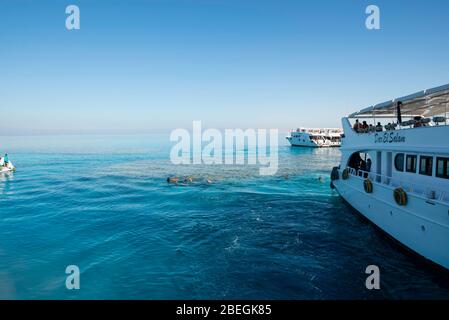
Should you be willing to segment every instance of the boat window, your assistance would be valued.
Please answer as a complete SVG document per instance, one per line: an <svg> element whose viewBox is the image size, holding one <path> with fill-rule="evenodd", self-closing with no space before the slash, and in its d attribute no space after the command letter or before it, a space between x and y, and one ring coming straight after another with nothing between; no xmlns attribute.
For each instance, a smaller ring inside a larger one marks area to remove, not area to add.
<svg viewBox="0 0 449 320"><path fill-rule="evenodd" d="M400 153L396 154L394 162L396 170L402 172L404 171L404 155L403 153Z"/></svg>
<svg viewBox="0 0 449 320"><path fill-rule="evenodd" d="M436 176L440 178L449 179L449 158L444 158L438 157L437 160L437 169Z"/></svg>
<svg viewBox="0 0 449 320"><path fill-rule="evenodd" d="M434 157L426 156L420 156L420 168L419 172L420 174L425 175L432 176L433 158Z"/></svg>
<svg viewBox="0 0 449 320"><path fill-rule="evenodd" d="M370 156L368 153L362 152L354 152L356 153L352 154L348 161L348 167L352 168L356 170L361 170L366 172L370 172L371 170L372 161Z"/></svg>
<svg viewBox="0 0 449 320"><path fill-rule="evenodd" d="M415 155L407 155L406 160L406 171L412 173L416 173L417 161L417 156Z"/></svg>

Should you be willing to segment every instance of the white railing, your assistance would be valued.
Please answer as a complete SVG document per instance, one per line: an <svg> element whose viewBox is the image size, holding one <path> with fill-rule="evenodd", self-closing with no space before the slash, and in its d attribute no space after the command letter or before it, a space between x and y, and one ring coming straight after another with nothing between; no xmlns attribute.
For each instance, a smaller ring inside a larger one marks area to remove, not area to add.
<svg viewBox="0 0 449 320"><path fill-rule="evenodd" d="M369 178L373 183L375 183L395 188L401 187L407 192L420 196L429 200L434 200L449 203L449 192L440 190L436 188L427 187L399 179L390 177L383 175L356 169L348 167L349 175L363 179ZM340 177L343 171L341 169Z"/></svg>
<svg viewBox="0 0 449 320"><path fill-rule="evenodd" d="M299 133L304 133L321 135L325 135L339 137L342 133L343 135L343 129L337 128L299 128L295 130L290 131L294 133L296 132Z"/></svg>

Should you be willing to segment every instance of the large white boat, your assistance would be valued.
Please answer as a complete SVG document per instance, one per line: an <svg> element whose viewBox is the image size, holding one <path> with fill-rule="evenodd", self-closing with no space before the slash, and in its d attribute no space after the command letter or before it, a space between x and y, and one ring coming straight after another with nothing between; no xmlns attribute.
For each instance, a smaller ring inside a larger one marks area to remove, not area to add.
<svg viewBox="0 0 449 320"><path fill-rule="evenodd" d="M348 203L376 225L411 250L449 270L449 123L448 119L449 105L449 84L406 96L366 108L342 119L344 133L341 146L342 156L340 166L333 169L331 176L331 185ZM360 126L361 121L374 123L368 128Z"/></svg>
<svg viewBox="0 0 449 320"><path fill-rule="evenodd" d="M291 132L290 135L287 139L292 146L311 147L317 148L320 147L339 147L341 143L341 135L344 131L342 129L334 128L299 128Z"/></svg>

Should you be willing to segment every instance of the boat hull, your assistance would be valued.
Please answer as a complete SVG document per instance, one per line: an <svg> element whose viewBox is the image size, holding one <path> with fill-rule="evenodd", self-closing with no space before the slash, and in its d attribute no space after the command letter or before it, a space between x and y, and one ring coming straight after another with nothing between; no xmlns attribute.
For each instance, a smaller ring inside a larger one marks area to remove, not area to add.
<svg viewBox="0 0 449 320"><path fill-rule="evenodd" d="M290 143L292 147L301 147L320 148L325 148L336 147L340 147L340 144L338 143L319 144L313 141L306 141L304 142L300 140L302 139L297 139L289 137L287 139Z"/></svg>
<svg viewBox="0 0 449 320"><path fill-rule="evenodd" d="M342 198L369 220L392 237L411 250L423 257L449 270L449 251L446 244L449 244L449 205L438 201L431 201L417 195L411 194L408 195L408 202L406 206L398 206L394 200L393 194L394 188L374 182L373 193L366 193L363 187L363 178L351 176L348 180L339 180L333 181L333 184Z"/></svg>
<svg viewBox="0 0 449 320"><path fill-rule="evenodd" d="M14 172L15 170L14 164L13 166L11 163L11 165L7 167L1 166L0 169L0 174L5 173Z"/></svg>

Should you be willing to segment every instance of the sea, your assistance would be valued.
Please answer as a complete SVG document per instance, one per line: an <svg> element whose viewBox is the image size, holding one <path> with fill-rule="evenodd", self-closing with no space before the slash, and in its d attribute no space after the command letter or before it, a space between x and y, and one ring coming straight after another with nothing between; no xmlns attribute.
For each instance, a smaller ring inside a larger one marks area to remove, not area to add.
<svg viewBox="0 0 449 320"><path fill-rule="evenodd" d="M340 153L338 148L326 149L292 148L281 135L278 150L279 166L275 175L261 176L257 165L174 165L169 158L173 143L165 133L144 135L73 135L0 137L0 153L7 153L18 171L0 175L0 299L314 299L449 299L449 275L406 250L365 219L340 198L329 186L331 168L339 163ZM379 266L380 289L367 290L367 266ZM76 266L79 270L79 289L68 289L67 285L67 266ZM167 177L191 177L192 181L177 184L167 183Z"/></svg>

